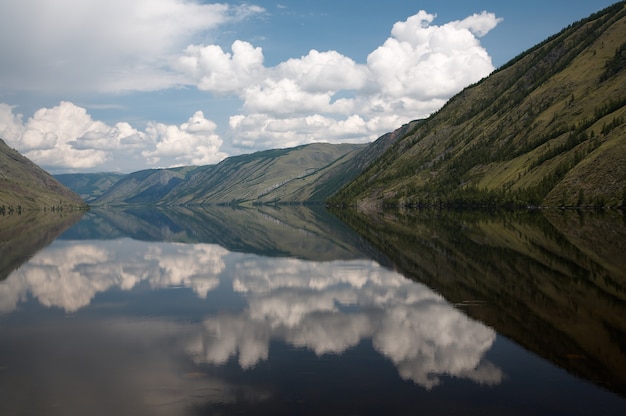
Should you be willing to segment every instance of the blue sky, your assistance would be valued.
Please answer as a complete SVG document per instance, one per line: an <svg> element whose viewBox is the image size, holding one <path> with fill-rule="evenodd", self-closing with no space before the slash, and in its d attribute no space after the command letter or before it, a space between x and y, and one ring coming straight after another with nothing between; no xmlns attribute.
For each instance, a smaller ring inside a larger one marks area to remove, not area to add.
<svg viewBox="0 0 626 416"><path fill-rule="evenodd" d="M428 116L462 88L482 78L512 58L575 21L614 3L602 0L497 1L441 0L420 1L290 0L210 3L187 0L20 0L0 3L0 138L52 173L117 171L130 172L147 168L216 163L226 157L270 148L289 147L316 141L366 143L410 120Z"/></svg>

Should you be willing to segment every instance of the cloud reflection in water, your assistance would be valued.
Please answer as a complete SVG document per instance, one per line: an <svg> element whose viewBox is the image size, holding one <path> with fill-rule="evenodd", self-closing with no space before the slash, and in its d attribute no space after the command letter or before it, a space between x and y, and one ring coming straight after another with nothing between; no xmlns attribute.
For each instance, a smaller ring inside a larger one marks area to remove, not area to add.
<svg viewBox="0 0 626 416"><path fill-rule="evenodd" d="M92 242L58 241L35 256L0 284L0 311L10 313L31 294L43 305L75 312L89 305L97 294L113 289L131 290L143 282L156 289L182 286L191 288L199 298L206 299L209 293L221 285L231 285L233 293L244 297L246 305L241 311L206 316L200 324L186 324L186 352L198 364L224 364L234 357L243 369L250 369L270 356L270 341L277 340L312 351L317 355L342 353L365 340L370 340L375 349L394 363L402 377L429 389L438 385L442 375L468 379L483 384L498 384L502 379L502 371L483 358L497 337L493 330L467 317L431 290L369 260L313 262L290 258L269 258L230 252L217 245L201 244L151 243L127 240Z"/></svg>
<svg viewBox="0 0 626 416"><path fill-rule="evenodd" d="M362 340L371 339L375 349L388 358L397 366L401 376L427 388L432 388L440 382L438 375L443 374L470 379L481 384L498 384L502 378L501 370L481 359L495 341L495 331L467 317L452 307L439 295L422 285L408 280L396 273L367 260L320 263L305 262L295 259L277 259L255 258L239 264L233 282L233 288L247 297L248 307L238 315L224 315L204 319L204 332L187 348L198 362L221 364L236 355L242 368L248 368L267 358L270 339L281 339L294 346L307 348L319 355L330 353L339 354L356 345Z"/></svg>

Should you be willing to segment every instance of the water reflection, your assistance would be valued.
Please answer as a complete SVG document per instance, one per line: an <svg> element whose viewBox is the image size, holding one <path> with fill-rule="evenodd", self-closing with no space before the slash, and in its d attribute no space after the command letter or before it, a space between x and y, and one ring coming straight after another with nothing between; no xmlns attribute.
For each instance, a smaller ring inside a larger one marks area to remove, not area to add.
<svg viewBox="0 0 626 416"><path fill-rule="evenodd" d="M361 258L365 257L358 236L344 224L321 207L283 207L261 206L254 209L246 209L230 207L208 207L201 209L182 207L175 209L164 208L160 209L136 207L125 209L96 209L86 215L65 237L76 240L105 239L127 237L138 240L217 244L231 251L253 253L271 257L294 257L318 261Z"/></svg>
<svg viewBox="0 0 626 416"><path fill-rule="evenodd" d="M237 292L245 294L249 306L240 313L213 317L203 320L204 331L189 349L196 361L223 364L232 356L238 356L238 362L245 369L268 357L269 340L278 338L296 347L305 347L320 355L331 353L339 354L356 345L364 339L371 339L375 349L388 358L397 366L402 377L428 388L437 386L440 374L469 378L478 382L492 384L501 381L501 371L481 360L495 339L494 331L468 318L452 307L441 297L422 285L408 281L398 274L384 269L374 262L338 262L315 264L288 259L269 263L264 259L252 259L237 266L233 286Z"/></svg>
<svg viewBox="0 0 626 416"><path fill-rule="evenodd" d="M34 296L42 305L62 308L67 312L74 312L90 304L96 294L116 288L128 291L144 280L153 288L163 288L180 286L191 287L200 298L205 298L208 292L216 287L219 282L217 276L224 268L222 257L229 252L217 245L150 244L126 239L99 242L75 242L59 241L48 249L39 253L9 277L0 288L0 312L6 313L15 310L19 302L26 300L28 294Z"/></svg>
<svg viewBox="0 0 626 416"><path fill-rule="evenodd" d="M602 227L589 218L571 238L545 220L494 219L397 214L373 219L352 218L350 223L382 251L377 251L359 236L302 209L187 212L161 211L139 218L140 211L88 215L77 225L0 281L0 414L366 414L457 413L490 414L621 413L625 400L583 381L551 363L618 391L623 358L621 260L599 249L601 242L585 243L584 226ZM605 230L616 238L605 249L617 251L623 242L614 224ZM599 347L597 356L588 345ZM516 344L549 359L543 359Z"/></svg>
<svg viewBox="0 0 626 416"><path fill-rule="evenodd" d="M4 280L12 270L18 267L31 256L39 250L49 244L63 232L80 220L84 213L80 211L64 212L46 212L28 211L22 214L6 215L0 215L0 281Z"/></svg>
<svg viewBox="0 0 626 416"><path fill-rule="evenodd" d="M594 212L550 210L527 212L502 213L431 211L394 212L366 215L346 211L338 213L372 243L378 246L405 275L425 283L465 310L467 314L493 327L500 333L510 337L520 344L564 368L626 396L626 242L626 225L623 213L618 211Z"/></svg>
<svg viewBox="0 0 626 416"><path fill-rule="evenodd" d="M428 288L368 260L312 262L289 258L274 259L230 252L217 245L203 244L151 243L124 239L100 242L76 242L60 241L37 255L8 278L0 287L0 312L9 313L31 296L44 306L61 308L66 312L75 312L89 305L97 294L115 289L129 291L143 283L154 289L188 287L202 300L224 280L231 290L245 299L246 306L239 312L205 317L196 334L185 348L197 363L225 364L234 356L244 370L253 367L260 361L268 359L270 340L279 340L295 347L307 348L318 354L339 354L369 338L375 349L394 363L402 377L427 388L437 386L440 374L471 379L481 383L494 384L501 380L501 371L481 358L496 338L493 330L465 316Z"/></svg>

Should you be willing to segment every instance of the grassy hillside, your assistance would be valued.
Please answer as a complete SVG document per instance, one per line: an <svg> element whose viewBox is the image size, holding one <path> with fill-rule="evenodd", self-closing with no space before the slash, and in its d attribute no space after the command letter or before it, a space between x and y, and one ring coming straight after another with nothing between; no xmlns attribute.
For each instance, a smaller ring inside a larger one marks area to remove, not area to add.
<svg viewBox="0 0 626 416"><path fill-rule="evenodd" d="M59 182L81 196L81 198L88 203L100 196L126 175L122 174L116 173L84 173L82 174L63 174L53 175Z"/></svg>
<svg viewBox="0 0 626 416"><path fill-rule="evenodd" d="M61 184L49 174L16 151L7 146L5 142L0 139L0 214L30 210L46 210L50 209L59 210L81 208L86 206L82 199L76 194Z"/></svg>
<svg viewBox="0 0 626 416"><path fill-rule="evenodd" d="M626 196L626 38L626 2L621 2L572 25L508 63L487 78L456 95L440 110L401 138L360 176L332 198L330 202L377 206L386 205L426 205L483 206L487 205L616 206L624 205Z"/></svg>
<svg viewBox="0 0 626 416"><path fill-rule="evenodd" d="M217 165L213 170L200 172L166 198L171 202L181 204L238 203L303 202L312 191L300 189L315 183L316 178L345 156L364 146L347 144L337 145L319 143L287 149L277 149L229 158Z"/></svg>
<svg viewBox="0 0 626 416"><path fill-rule="evenodd" d="M290 203L310 202L314 200L321 202L352 177L342 175L345 163L364 149L366 145L318 143L286 149L271 150L228 158L216 165L140 171L127 175L116 183L107 191L93 201L93 205L188 205Z"/></svg>
<svg viewBox="0 0 626 416"><path fill-rule="evenodd" d="M156 204L173 189L184 181L194 172L203 169L196 167L188 167L184 168L160 169L143 170L126 175L110 187L101 195L93 199L91 203L95 205L118 204L137 204L152 205Z"/></svg>

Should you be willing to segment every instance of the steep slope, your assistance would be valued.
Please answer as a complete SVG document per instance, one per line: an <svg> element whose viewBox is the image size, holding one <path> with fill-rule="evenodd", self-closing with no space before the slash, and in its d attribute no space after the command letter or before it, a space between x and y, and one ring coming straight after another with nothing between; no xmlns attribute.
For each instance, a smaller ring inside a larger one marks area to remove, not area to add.
<svg viewBox="0 0 626 416"><path fill-rule="evenodd" d="M303 202L305 197L293 195L299 187L308 186L323 172L340 159L363 146L362 145L342 144L337 145L320 143L291 148L271 150L229 158L215 166L215 170L199 172L171 194L168 200L174 203L199 205L215 203L255 203L278 202Z"/></svg>
<svg viewBox="0 0 626 416"><path fill-rule="evenodd" d="M518 57L485 79L456 95L441 109L399 140L361 175L333 197L331 202L367 205L477 205L623 206L626 192L626 81L626 2L621 2L569 27Z"/></svg>
<svg viewBox="0 0 626 416"><path fill-rule="evenodd" d="M100 196L126 175L122 174L116 173L81 173L79 174L63 174L53 175L59 182L79 195L88 203Z"/></svg>
<svg viewBox="0 0 626 416"><path fill-rule="evenodd" d="M405 124L393 132L385 134L362 150L360 149L347 155L322 172L315 180L314 187L303 187L300 191L312 191L301 198L309 201L316 202L325 201L329 198L343 186L354 179L372 163L386 152L393 144L413 130L422 122L419 120Z"/></svg>
<svg viewBox="0 0 626 416"><path fill-rule="evenodd" d="M126 204L149 205L194 205L227 204L291 203L310 201L315 194L325 195L316 201L321 202L351 177L342 178L342 165L364 149L367 145L318 143L286 149L271 150L227 158L216 165L170 169L159 169L136 172L125 176L101 196L93 201L93 205L122 205ZM328 185L324 179L334 175L338 177L336 185L321 189Z"/></svg>
<svg viewBox="0 0 626 416"><path fill-rule="evenodd" d="M6 145L0 138L0 213L25 210L84 208L86 204L79 196L61 184L49 174L31 161Z"/></svg>
<svg viewBox="0 0 626 416"><path fill-rule="evenodd" d="M93 205L120 204L142 204L153 205L159 203L163 197L184 181L192 173L201 168L195 167L188 167L184 168L160 169L145 170L126 175L114 184L100 196L95 198L92 202Z"/></svg>

